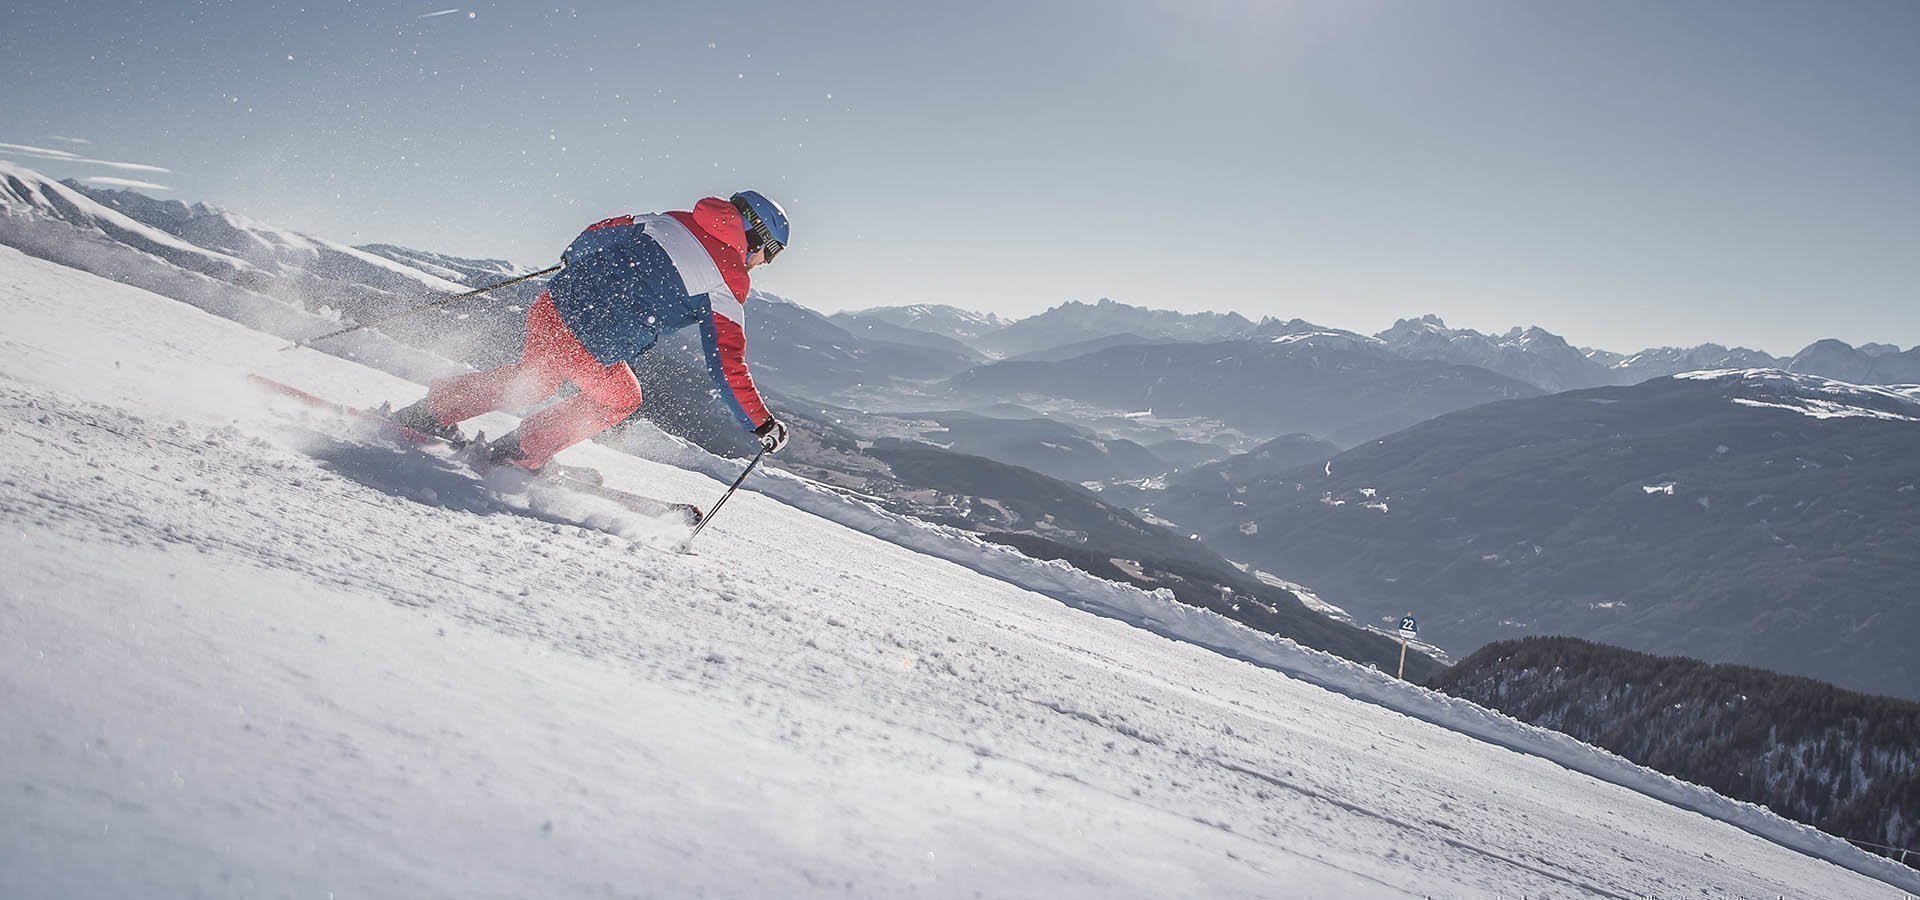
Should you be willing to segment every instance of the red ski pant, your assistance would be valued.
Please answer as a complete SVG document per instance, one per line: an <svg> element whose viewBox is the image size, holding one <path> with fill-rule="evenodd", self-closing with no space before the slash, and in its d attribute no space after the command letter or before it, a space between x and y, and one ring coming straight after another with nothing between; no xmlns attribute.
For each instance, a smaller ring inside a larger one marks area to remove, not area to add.
<svg viewBox="0 0 1920 900"><path fill-rule="evenodd" d="M578 395L526 418L518 430L526 467L538 469L562 450L618 424L642 406L642 389L626 361L604 366L578 341L560 316L549 293L543 293L528 313L524 348L519 362L491 370L434 380L429 389L429 410L442 424L453 424L489 412L526 406L546 400L570 380L581 390Z"/></svg>

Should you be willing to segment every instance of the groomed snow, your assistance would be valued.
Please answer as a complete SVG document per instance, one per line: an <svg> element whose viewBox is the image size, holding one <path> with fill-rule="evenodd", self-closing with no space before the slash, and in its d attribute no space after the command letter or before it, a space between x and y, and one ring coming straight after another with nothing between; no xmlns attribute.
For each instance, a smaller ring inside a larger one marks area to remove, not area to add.
<svg viewBox="0 0 1920 900"><path fill-rule="evenodd" d="M0 249L0 526L10 538L0 602L0 896L359 895L398 896L1588 896L1903 897L1902 891L1810 853L1912 888L1911 873L1807 830L1467 705L1079 574L966 542L784 476L753 479L686 556L671 551L676 531L562 497L522 510L427 456L341 435L344 425L247 388L244 373L256 370L350 402L413 398L421 389L384 373L304 350L150 293ZM708 476L590 446L572 458L604 469L613 485L707 503L723 486ZM769 491L863 523L846 528L760 492ZM1463 728L1556 757L1522 754L1462 733ZM1611 771L1612 784L1561 764Z"/></svg>

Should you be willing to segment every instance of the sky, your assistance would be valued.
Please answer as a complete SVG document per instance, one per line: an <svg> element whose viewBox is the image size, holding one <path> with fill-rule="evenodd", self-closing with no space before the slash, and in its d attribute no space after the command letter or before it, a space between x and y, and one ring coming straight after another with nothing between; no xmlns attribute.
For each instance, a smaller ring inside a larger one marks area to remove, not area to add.
<svg viewBox="0 0 1920 900"><path fill-rule="evenodd" d="M382 242L545 267L583 226L611 214L686 208L699 198L753 187L785 205L793 221L792 251L756 275L756 286L824 311L932 301L1019 317L1074 299L1294 318L1371 333L1426 312L1484 332L1539 324L1577 344L1623 351L1711 341L1787 354L1818 338L1920 345L1920 4L1908 2L1230 2L1226 0L1106 0L1102 2L651 3L97 2L79 16L69 3L10 3L0 35L0 156L50 174L226 207L256 219L352 243Z"/></svg>

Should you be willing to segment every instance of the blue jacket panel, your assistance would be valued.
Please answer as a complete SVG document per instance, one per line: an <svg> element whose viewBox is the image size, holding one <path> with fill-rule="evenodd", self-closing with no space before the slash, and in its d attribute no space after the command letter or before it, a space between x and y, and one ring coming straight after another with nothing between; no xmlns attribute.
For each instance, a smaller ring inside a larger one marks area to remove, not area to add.
<svg viewBox="0 0 1920 900"><path fill-rule="evenodd" d="M634 361L664 334L705 321L712 313L707 296L689 296L681 277L665 250L634 223L593 228L580 235L561 255L567 265L547 284L561 317L582 345L603 365Z"/></svg>

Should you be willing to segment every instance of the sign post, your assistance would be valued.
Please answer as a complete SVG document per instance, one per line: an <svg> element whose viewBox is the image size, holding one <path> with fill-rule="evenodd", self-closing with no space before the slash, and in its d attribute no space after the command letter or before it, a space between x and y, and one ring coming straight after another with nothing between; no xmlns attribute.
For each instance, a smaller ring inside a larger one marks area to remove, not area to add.
<svg viewBox="0 0 1920 900"><path fill-rule="evenodd" d="M1399 621L1399 632L1401 639L1399 671L1399 678L1404 681L1404 669L1408 642L1417 636L1417 626L1414 615L1410 612Z"/></svg>

